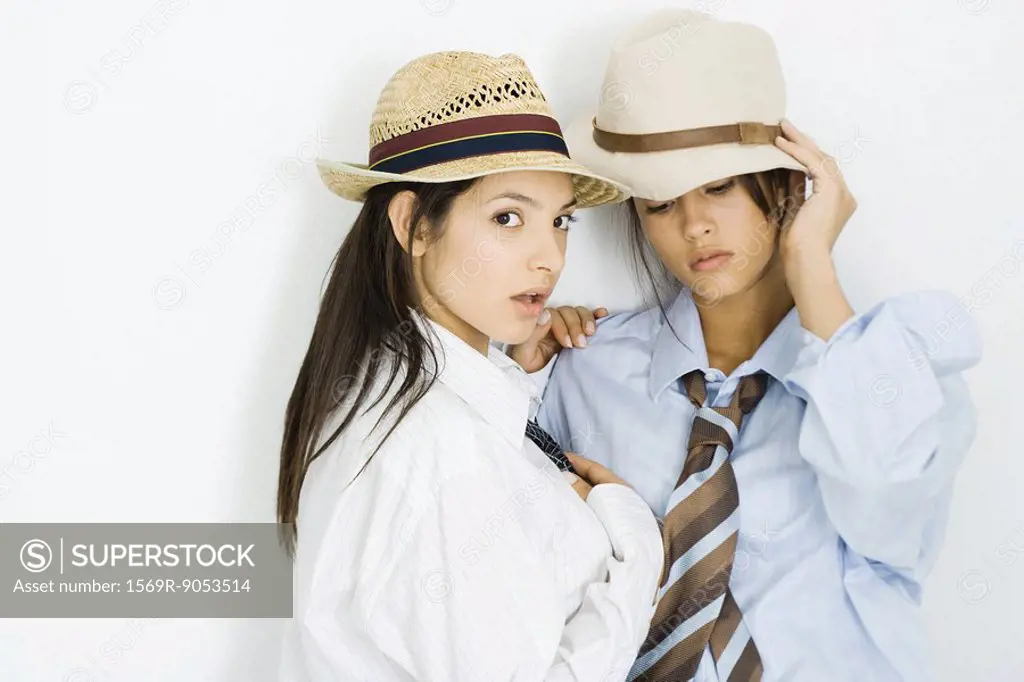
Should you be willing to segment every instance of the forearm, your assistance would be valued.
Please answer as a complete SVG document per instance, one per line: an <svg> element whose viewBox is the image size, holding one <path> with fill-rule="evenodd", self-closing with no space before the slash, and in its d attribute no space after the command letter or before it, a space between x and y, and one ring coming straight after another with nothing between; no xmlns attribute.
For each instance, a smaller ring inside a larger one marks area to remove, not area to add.
<svg viewBox="0 0 1024 682"><path fill-rule="evenodd" d="M787 282L797 308L803 327L821 339L828 341L844 322L854 315L854 311L847 300L839 282L834 263L830 253L822 247L793 246L784 256Z"/></svg>

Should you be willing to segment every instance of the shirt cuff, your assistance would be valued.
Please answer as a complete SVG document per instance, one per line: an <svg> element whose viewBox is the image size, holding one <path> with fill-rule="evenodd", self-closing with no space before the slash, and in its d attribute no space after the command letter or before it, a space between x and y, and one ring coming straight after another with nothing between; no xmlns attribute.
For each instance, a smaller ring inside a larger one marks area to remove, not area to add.
<svg viewBox="0 0 1024 682"><path fill-rule="evenodd" d="M641 557L649 560L659 570L663 555L663 548L660 531L652 511L640 496L629 486L618 483L603 483L596 486L589 492L586 502L593 510L604 526L611 541L615 558L621 561L629 561Z"/></svg>

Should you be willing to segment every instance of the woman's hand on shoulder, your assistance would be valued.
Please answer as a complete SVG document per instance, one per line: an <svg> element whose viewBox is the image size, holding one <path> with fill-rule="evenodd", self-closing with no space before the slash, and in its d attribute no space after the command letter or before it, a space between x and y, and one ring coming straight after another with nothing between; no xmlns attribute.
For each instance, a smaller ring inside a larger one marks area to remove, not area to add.
<svg viewBox="0 0 1024 682"><path fill-rule="evenodd" d="M583 306L562 306L546 309L541 317L537 328L533 335L523 343L509 348L509 355L528 372L535 372L544 368L554 355L564 348L583 348L587 346L586 337L596 334L596 320L608 315L607 309L601 307L591 310Z"/></svg>

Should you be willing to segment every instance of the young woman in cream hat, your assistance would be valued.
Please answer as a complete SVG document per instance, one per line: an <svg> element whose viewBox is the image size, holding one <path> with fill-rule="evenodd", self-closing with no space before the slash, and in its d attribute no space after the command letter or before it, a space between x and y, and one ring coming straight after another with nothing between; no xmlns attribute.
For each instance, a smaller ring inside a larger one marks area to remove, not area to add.
<svg viewBox="0 0 1024 682"><path fill-rule="evenodd" d="M295 557L294 617L288 625L280 679L289 681L448 682L623 680L649 625L663 554L656 520L640 496L608 471L582 458L572 458L580 480L535 425L536 391L520 366L489 345L491 341L517 344L537 333L546 298L560 276L573 210L624 199L622 188L571 161L557 123L526 65L517 57L448 52L426 55L402 67L383 89L372 121L367 165L320 160L321 177L334 193L363 205L336 257L308 349L287 407L278 494L278 520L298 527L286 540Z"/></svg>
<svg viewBox="0 0 1024 682"><path fill-rule="evenodd" d="M641 267L652 283L667 274L670 296L645 311L613 315L560 307L550 338L512 351L533 372L563 345L546 388L539 421L561 444L601 463L634 485L661 521L666 556L656 611L628 678L653 681L922 682L933 680L920 610L922 585L940 550L954 476L974 437L975 413L962 373L980 360L979 338L972 321L951 294L924 292L895 296L858 315L851 308L838 281L830 250L856 206L835 161L785 119L785 90L779 59L770 36L753 26L680 11L662 11L625 33L611 51L600 110L566 129L573 158L630 187L635 198L626 208ZM569 435L592 431L602 434L581 444Z"/></svg>

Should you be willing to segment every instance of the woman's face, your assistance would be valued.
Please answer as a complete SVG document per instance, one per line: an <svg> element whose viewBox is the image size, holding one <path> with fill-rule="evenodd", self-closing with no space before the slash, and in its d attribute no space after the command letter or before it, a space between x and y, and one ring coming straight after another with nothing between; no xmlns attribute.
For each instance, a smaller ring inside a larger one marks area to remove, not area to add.
<svg viewBox="0 0 1024 682"><path fill-rule="evenodd" d="M692 290L695 298L701 303L711 304L748 289L761 278L772 260L778 229L765 215L739 180L734 177L711 182L668 202L634 199L644 232L662 262L681 282Z"/></svg>
<svg viewBox="0 0 1024 682"><path fill-rule="evenodd" d="M571 177L563 173L540 171L515 171L484 177L453 202L440 239L426 247L417 269L417 282L427 314L478 349L485 350L488 339L514 344L524 342L533 331L564 265L567 235L575 202Z"/></svg>

